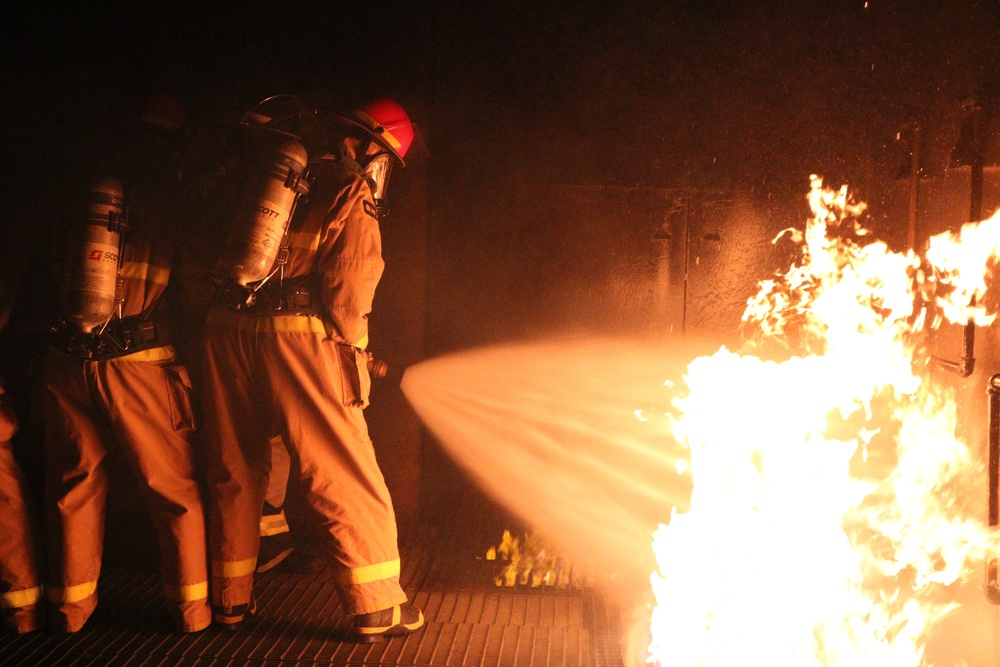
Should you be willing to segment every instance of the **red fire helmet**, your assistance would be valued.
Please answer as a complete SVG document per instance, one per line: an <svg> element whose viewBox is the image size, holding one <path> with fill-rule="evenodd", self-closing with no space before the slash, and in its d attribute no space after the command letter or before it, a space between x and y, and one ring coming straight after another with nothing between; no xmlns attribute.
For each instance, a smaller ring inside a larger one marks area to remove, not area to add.
<svg viewBox="0 0 1000 667"><path fill-rule="evenodd" d="M150 123L171 130L175 130L185 125L186 121L186 115L184 107L174 98L169 93L157 92L150 95L145 99L141 117L142 122Z"/></svg>
<svg viewBox="0 0 1000 667"><path fill-rule="evenodd" d="M351 124L361 128L370 134L378 143L389 151L401 165L405 164L403 160L414 138L414 128L406 112L393 98L380 98L352 109L341 117Z"/></svg>

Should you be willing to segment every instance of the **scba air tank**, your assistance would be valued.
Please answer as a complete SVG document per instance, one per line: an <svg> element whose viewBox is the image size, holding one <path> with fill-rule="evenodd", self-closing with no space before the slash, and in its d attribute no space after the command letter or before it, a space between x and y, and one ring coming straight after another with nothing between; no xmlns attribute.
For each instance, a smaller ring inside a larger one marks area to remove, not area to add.
<svg viewBox="0 0 1000 667"><path fill-rule="evenodd" d="M96 182L91 189L83 227L77 241L70 244L64 293L65 297L65 316L67 321L75 325L84 333L89 333L109 320L115 309L118 277L120 245L125 206L123 186L116 178L105 178Z"/></svg>
<svg viewBox="0 0 1000 667"><path fill-rule="evenodd" d="M298 141L289 138L279 145L276 150L266 155L248 181L238 207L226 249L227 264L230 277L238 284L244 286L262 280L270 273L294 211L297 198L307 190L304 174L308 158L306 150Z"/></svg>

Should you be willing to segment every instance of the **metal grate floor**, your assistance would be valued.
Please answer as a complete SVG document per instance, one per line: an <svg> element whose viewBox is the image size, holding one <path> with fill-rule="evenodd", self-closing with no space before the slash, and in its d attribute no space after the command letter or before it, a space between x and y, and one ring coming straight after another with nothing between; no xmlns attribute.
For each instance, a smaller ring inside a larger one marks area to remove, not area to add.
<svg viewBox="0 0 1000 667"><path fill-rule="evenodd" d="M237 633L210 629L192 636L170 632L154 564L130 557L106 564L99 586L99 607L82 632L70 635L39 632L24 636L0 634L0 666L185 667L272 667L329 665L333 666L492 667L621 667L618 618L593 590L581 590L496 587L489 564L439 530L429 530L401 545L403 562L402 583L411 599L424 610L426 628L411 636L365 646L341 640L350 623L340 607L326 566L304 574L273 570L256 576L255 590L260 612Z"/></svg>

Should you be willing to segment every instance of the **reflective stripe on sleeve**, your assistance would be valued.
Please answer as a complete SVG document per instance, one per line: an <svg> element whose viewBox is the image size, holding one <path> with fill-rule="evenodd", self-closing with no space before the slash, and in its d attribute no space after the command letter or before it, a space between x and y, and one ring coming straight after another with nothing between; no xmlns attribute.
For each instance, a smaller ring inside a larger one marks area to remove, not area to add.
<svg viewBox="0 0 1000 667"><path fill-rule="evenodd" d="M308 250L313 252L318 251L320 244L320 235L317 233L310 233L298 231L289 232L289 247L300 249Z"/></svg>
<svg viewBox="0 0 1000 667"><path fill-rule="evenodd" d="M217 577L232 578L244 576L252 574L256 568L256 557L239 561L212 561L212 575Z"/></svg>
<svg viewBox="0 0 1000 667"><path fill-rule="evenodd" d="M216 308L209 312L207 324L235 329L244 333L296 332L326 334L326 329L322 320L318 317L306 315L251 315L232 312L222 308Z"/></svg>
<svg viewBox="0 0 1000 667"><path fill-rule="evenodd" d="M289 527L283 509L279 514L263 516L260 522L260 536L269 536L289 532Z"/></svg>
<svg viewBox="0 0 1000 667"><path fill-rule="evenodd" d="M122 264L120 275L124 278L129 278L141 280L160 285L168 285L170 274L170 268L148 264L141 262L127 261Z"/></svg>
<svg viewBox="0 0 1000 667"><path fill-rule="evenodd" d="M16 591L11 591L0 595L0 608L10 609L26 607L37 603L41 596L41 587L37 586L33 588Z"/></svg>
<svg viewBox="0 0 1000 667"><path fill-rule="evenodd" d="M51 586L46 585L46 595L49 601L56 603L73 603L81 601L95 594L97 590L97 580L67 587Z"/></svg>
<svg viewBox="0 0 1000 667"><path fill-rule="evenodd" d="M165 597L169 600L175 602L185 602L206 599L208 596L208 582L204 581L195 584L179 586L164 584Z"/></svg>
<svg viewBox="0 0 1000 667"><path fill-rule="evenodd" d="M400 561L398 558L391 561L357 568L340 570L335 573L335 577L336 583L343 585L356 584L362 584L387 579L400 574Z"/></svg>

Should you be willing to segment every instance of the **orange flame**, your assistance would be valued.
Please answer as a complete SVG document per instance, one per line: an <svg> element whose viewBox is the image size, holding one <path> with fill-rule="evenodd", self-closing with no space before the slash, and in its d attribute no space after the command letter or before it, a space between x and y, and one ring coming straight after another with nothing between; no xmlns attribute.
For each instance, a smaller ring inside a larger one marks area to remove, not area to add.
<svg viewBox="0 0 1000 667"><path fill-rule="evenodd" d="M652 536L658 569L651 580L655 597L647 662L667 666L729 667L733 665L917 667L923 663L927 630L956 606L934 593L969 576L990 550L992 534L965 504L969 489L981 484L983 466L957 437L953 393L922 374L919 341L927 325L928 304L917 295L931 289L935 312L930 328L944 321L988 324L993 318L981 304L989 266L1000 247L1000 216L932 239L923 261L912 252L892 253L883 242L857 243L868 232L857 222L866 207L851 200L846 187L833 192L814 175L808 199L813 213L804 230L786 230L780 236L801 245L801 259L784 274L763 282L743 314L748 342L744 355L724 348L687 366L685 394L673 402L672 432L689 450L693 488L689 509L674 516ZM720 389L732 398L720 410Z"/></svg>

